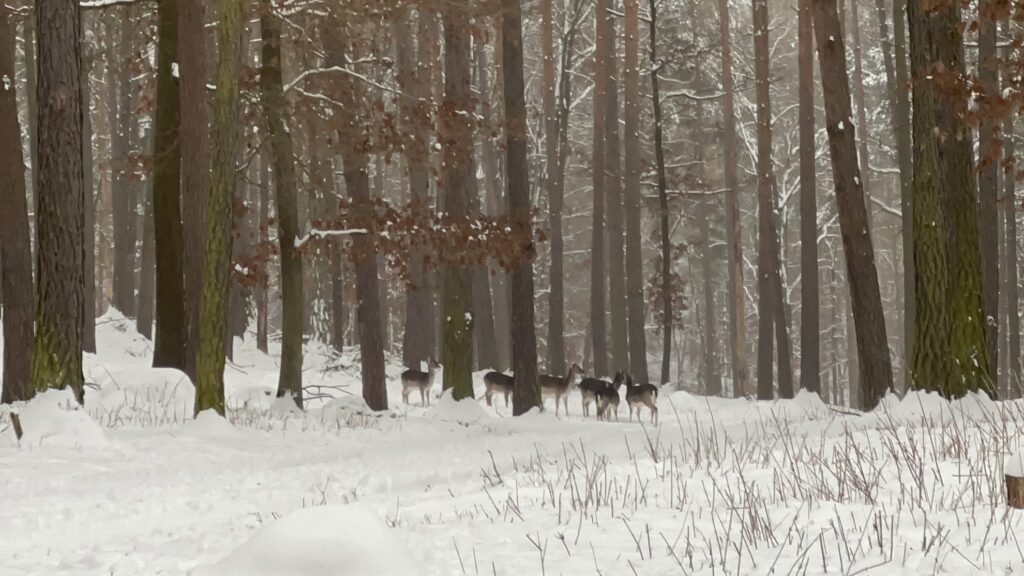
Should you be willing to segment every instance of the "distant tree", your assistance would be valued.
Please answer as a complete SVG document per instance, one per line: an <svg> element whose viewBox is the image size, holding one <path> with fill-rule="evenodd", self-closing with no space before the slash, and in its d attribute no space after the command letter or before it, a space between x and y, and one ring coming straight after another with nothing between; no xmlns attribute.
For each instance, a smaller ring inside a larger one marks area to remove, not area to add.
<svg viewBox="0 0 1024 576"><path fill-rule="evenodd" d="M224 344L228 328L228 302L231 274L231 265L236 142L239 107L238 101L244 5L243 0L220 0L218 7L218 56L212 130L212 164L208 207L203 290L201 300L200 346L197 368L195 409L197 413L210 409L224 415L224 384L223 375L225 364Z"/></svg>
<svg viewBox="0 0 1024 576"><path fill-rule="evenodd" d="M269 133L270 155L273 159L282 291L282 348L277 397L290 395L299 408L303 407L303 390L302 386L304 299L302 258L296 246L299 229L297 202L297 190L292 139L285 113L286 107L282 77L281 31L278 16L272 13L271 0L260 0L259 7L262 52L260 77L261 99Z"/></svg>
<svg viewBox="0 0 1024 576"><path fill-rule="evenodd" d="M654 139L659 207L661 280L660 292L662 309L662 360L660 380L661 384L669 383L672 354L673 314L673 296L671 288L671 279L672 247L670 237L669 213L666 166L663 137L663 116L660 90L659 71L661 64L657 53L658 21L657 0L650 0L649 9L650 22L649 26L652 96L654 115Z"/></svg>
<svg viewBox="0 0 1024 576"><path fill-rule="evenodd" d="M37 267L35 330L32 363L32 382L35 389L70 388L80 403L84 400L84 380L82 371L84 291L84 265L83 234L85 211L82 135L81 13L78 3L70 0L40 0L35 4L38 54L38 203L36 207Z"/></svg>
<svg viewBox="0 0 1024 576"><path fill-rule="evenodd" d="M800 0L798 6L798 90L800 186L801 300L800 377L801 388L813 392L820 392L820 331L818 239L818 213L816 179L816 158L814 92L814 53L813 0Z"/></svg>
<svg viewBox="0 0 1024 576"><path fill-rule="evenodd" d="M553 0L541 0L541 45L543 64L543 99L545 142L546 170L544 182L548 196L549 212L549 226L551 233L551 250L547 359L547 371L560 375L566 370L564 333L565 311L564 278L564 249L562 229L562 214L564 203L564 177L563 158L560 148L561 139L559 118L556 108L556 76L554 32L554 11ZM563 48L563 54L572 48Z"/></svg>
<svg viewBox="0 0 1024 576"><path fill-rule="evenodd" d="M753 0L753 10L757 137L757 156L756 165L758 188L758 257L757 261L758 279L758 395L759 399L773 399L775 395L773 376L773 334L775 315L775 276L778 272L773 217L774 171L772 163L772 143L769 64L768 9L767 0Z"/></svg>
<svg viewBox="0 0 1024 576"><path fill-rule="evenodd" d="M135 316L135 272L138 234L136 230L138 201L130 161L133 120L137 115L132 105L132 92L133 24L130 11L127 7L120 10L120 31L118 35L119 50L114 60L116 68L115 76L108 81L109 106L117 112L111 125L113 171L112 210L114 245L112 302L114 307L130 318Z"/></svg>
<svg viewBox="0 0 1024 576"><path fill-rule="evenodd" d="M890 89L895 101L894 118L900 177L900 196L902 232L903 294L903 323L904 377L907 384L912 380L910 368L915 338L916 308L914 228L914 210L913 203L914 183L911 116L908 63L906 24L909 12L906 0L894 0L893 21L894 45L894 82Z"/></svg>
<svg viewBox="0 0 1024 576"><path fill-rule="evenodd" d="M29 399L33 392L31 376L33 341L33 290L32 261L24 162L15 85L12 81L7 89L0 90L0 206L4 206L0 213L0 303L3 309L3 333L4 349L2 369L3 374L1 403L5 404ZM15 79L15 37L12 13L0 9L0 78Z"/></svg>

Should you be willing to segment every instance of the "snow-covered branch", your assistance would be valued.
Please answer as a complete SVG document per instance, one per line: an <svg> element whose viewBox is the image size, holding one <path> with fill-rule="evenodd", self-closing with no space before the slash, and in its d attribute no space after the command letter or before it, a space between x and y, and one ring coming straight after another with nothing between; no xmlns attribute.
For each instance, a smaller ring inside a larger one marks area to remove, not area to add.
<svg viewBox="0 0 1024 576"><path fill-rule="evenodd" d="M313 229L306 235L295 240L295 248L301 248L313 238L323 238L337 236L346 236L368 234L368 230L364 229L327 230Z"/></svg>

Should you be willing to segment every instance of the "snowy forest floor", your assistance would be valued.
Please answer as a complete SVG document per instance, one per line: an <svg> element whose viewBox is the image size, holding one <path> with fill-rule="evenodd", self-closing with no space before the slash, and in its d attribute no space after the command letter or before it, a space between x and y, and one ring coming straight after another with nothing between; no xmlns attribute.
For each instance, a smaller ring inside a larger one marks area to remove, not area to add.
<svg viewBox="0 0 1024 576"><path fill-rule="evenodd" d="M432 407L402 406L397 364L389 366L390 413L372 414L360 408L357 355L334 356L318 346L307 349L306 385L339 400L313 399L304 415L273 401L278 358L258 353L250 342L241 343L226 373L230 424L213 417L191 420L193 386L177 372L149 369L150 346L124 320L109 314L98 325L99 355L87 357L87 379L99 388L87 390L85 414L58 411L50 393L21 410L27 434L18 447L5 416L0 421L0 575L112 575L243 574L210 566L238 549L259 530L300 509L357 508L372 515L394 542L378 536L350 549L328 539L326 550L304 545L316 538L317 525L296 523L277 533L277 550L266 539L235 554L263 554L249 563L251 574L383 575L390 559L409 557L415 574L455 576L740 574L1021 574L1024 566L1024 513L1005 508L1003 461L1024 444L1024 403L993 403L982 396L951 403L921 393L889 399L873 414L836 412L806 393L794 400L762 403L662 393L660 427L623 421L608 423L582 419L578 392L569 401L571 415L556 419L552 410L515 419L505 407L435 398ZM319 565L282 571L272 560L276 553L319 559ZM358 563L345 553L365 555Z"/></svg>

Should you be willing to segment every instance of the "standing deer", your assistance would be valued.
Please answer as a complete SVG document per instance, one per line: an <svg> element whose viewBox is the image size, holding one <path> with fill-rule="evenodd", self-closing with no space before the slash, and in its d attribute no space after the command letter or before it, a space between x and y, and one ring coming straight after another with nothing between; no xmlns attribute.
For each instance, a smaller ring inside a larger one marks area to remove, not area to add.
<svg viewBox="0 0 1024 576"><path fill-rule="evenodd" d="M509 399L514 389L514 377L505 374L500 372L492 371L483 376L486 389L485 396L486 402L488 406L492 406L492 397L497 394L503 395L505 400L506 408L509 406Z"/></svg>
<svg viewBox="0 0 1024 576"><path fill-rule="evenodd" d="M425 373L419 370L409 369L400 374L403 387L402 394L404 404L409 404L409 395L414 390L419 390L421 398L421 405L425 405L429 406L429 393L434 383L437 371L440 366L432 357L428 361L428 372Z"/></svg>
<svg viewBox="0 0 1024 576"><path fill-rule="evenodd" d="M652 423L657 425L658 409L656 404L659 392L657 387L648 383L638 384L634 383L632 377L627 375L625 380L626 388L626 399L630 412L630 422L632 420L634 408L639 422L641 409L644 405L650 410Z"/></svg>
<svg viewBox="0 0 1024 576"><path fill-rule="evenodd" d="M582 376L583 372L582 368L578 365L573 363L565 377L557 377L546 375L540 375L539 380L543 400L552 397L554 397L556 406L556 418L559 414L559 404L563 402L568 416L568 398L570 390L576 385L578 379Z"/></svg>

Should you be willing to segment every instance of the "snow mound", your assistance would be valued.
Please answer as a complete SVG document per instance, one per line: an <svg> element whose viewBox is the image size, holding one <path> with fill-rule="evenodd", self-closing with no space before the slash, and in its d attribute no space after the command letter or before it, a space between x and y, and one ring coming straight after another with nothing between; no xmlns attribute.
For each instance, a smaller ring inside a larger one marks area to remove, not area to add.
<svg viewBox="0 0 1024 576"><path fill-rule="evenodd" d="M135 367L116 371L102 371L94 381L100 390L87 390L85 401L87 411L99 420L111 424L148 424L155 425L183 421L191 418L194 411L195 388L187 375L175 369L140 367Z"/></svg>
<svg viewBox="0 0 1024 576"><path fill-rule="evenodd" d="M1020 478L1024 477L1024 450L1018 450L1017 452L1009 455L1006 459L1004 465L1004 475L1011 476Z"/></svg>
<svg viewBox="0 0 1024 576"><path fill-rule="evenodd" d="M302 415L302 411L298 407L294 399L291 395L286 395L280 398L276 398L271 407L271 413L277 416Z"/></svg>
<svg viewBox="0 0 1024 576"><path fill-rule="evenodd" d="M292 512L261 528L244 544L221 561L192 571L190 576L417 576L419 572L409 553L379 517L367 508L358 505L313 507Z"/></svg>
<svg viewBox="0 0 1024 576"><path fill-rule="evenodd" d="M70 390L53 390L40 393L19 410L23 434L20 445L28 447L45 447L96 448L106 446L108 442L100 426L90 418L77 402Z"/></svg>
<svg viewBox="0 0 1024 576"><path fill-rule="evenodd" d="M430 412L431 416L438 420L453 421L463 424L473 423L491 418L477 400L470 398L457 401L452 397L451 390L445 390L442 394L440 399L432 408Z"/></svg>
<svg viewBox="0 0 1024 576"><path fill-rule="evenodd" d="M226 405L233 409L244 409L267 410L271 409L275 403L278 384L278 375L271 373L254 383L251 379L247 379L237 382L232 378L225 377L225 397Z"/></svg>
<svg viewBox="0 0 1024 576"><path fill-rule="evenodd" d="M196 415L194 420L186 422L179 430L182 435L200 438L225 438L236 437L240 435L240 431L231 424L223 417L213 410L205 410Z"/></svg>
<svg viewBox="0 0 1024 576"><path fill-rule="evenodd" d="M331 399L322 409L322 414L326 416L346 418L352 416L371 415L372 411L362 396L352 395Z"/></svg>

